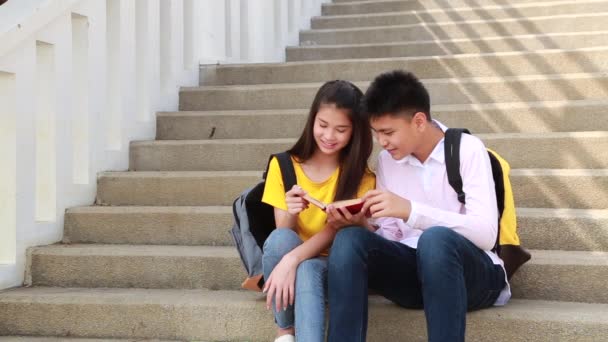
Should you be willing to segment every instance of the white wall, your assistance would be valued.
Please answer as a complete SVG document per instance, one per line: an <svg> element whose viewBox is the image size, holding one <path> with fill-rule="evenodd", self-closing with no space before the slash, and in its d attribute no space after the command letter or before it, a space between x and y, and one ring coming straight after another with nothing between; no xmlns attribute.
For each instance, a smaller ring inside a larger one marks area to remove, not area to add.
<svg viewBox="0 0 608 342"><path fill-rule="evenodd" d="M161 110L176 110L179 85L197 85L198 69L194 62L185 66L182 50L195 44L196 35L190 34L188 41L183 39L182 1L170 1L171 11L163 27L159 27L159 3L168 0L148 0L128 1L112 0L64 1L56 0L51 3L43 3L35 13L21 22L19 27L0 33L0 40L9 43L0 48L0 116L2 139L0 197L0 288L16 286L23 282L26 249L31 246L50 244L61 240L63 233L63 216L65 209L72 206L93 204L95 197L97 172L105 170L126 170L128 166L128 148L130 140L153 139L155 132L154 112ZM177 50L159 63L159 32L168 32L166 43ZM160 70L166 70L165 88L160 89Z"/></svg>
<svg viewBox="0 0 608 342"><path fill-rule="evenodd" d="M321 4L332 2L329 0L196 0L199 6L201 35L199 48L200 64L281 62L285 61L285 47L299 44L299 31L310 28L310 17L321 15Z"/></svg>
<svg viewBox="0 0 608 342"><path fill-rule="evenodd" d="M298 44L298 30L308 27L311 16L320 14L321 3L328 0L10 0L0 8L0 157L0 289L21 285L24 279L27 247L56 243L62 239L64 212L69 207L94 204L96 189L96 174L103 170L128 170L129 141L155 139L155 112L177 110L179 87L197 85L199 63L284 62L285 46Z"/></svg>

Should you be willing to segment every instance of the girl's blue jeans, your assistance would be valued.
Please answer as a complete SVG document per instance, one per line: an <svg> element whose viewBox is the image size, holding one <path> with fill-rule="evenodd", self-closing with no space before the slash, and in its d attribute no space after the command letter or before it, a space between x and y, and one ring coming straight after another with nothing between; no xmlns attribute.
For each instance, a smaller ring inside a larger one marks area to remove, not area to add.
<svg viewBox="0 0 608 342"><path fill-rule="evenodd" d="M318 257L306 260L298 265L295 284L295 306L289 306L284 310L277 311L273 301L272 308L278 327L284 329L295 326L297 342L323 342L325 337L325 310L327 287L327 257ZM273 231L264 244L262 261L263 265L264 278L268 279L272 271L285 255L298 246L303 243L299 236L290 228L280 228Z"/></svg>

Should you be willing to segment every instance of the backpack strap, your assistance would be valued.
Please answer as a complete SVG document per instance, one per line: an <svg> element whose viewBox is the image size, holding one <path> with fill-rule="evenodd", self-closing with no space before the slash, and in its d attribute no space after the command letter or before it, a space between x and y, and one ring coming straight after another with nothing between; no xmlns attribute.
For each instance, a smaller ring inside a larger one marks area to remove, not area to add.
<svg viewBox="0 0 608 342"><path fill-rule="evenodd" d="M275 156L279 164L280 169L283 181L285 192L289 191L297 183L297 179L295 174L295 170L291 159L291 155L287 152L280 152L282 153L272 154L269 158L266 169L263 174L263 179L266 180L268 171L270 166L270 163Z"/></svg>
<svg viewBox="0 0 608 342"><path fill-rule="evenodd" d="M450 128L445 131L444 144L444 154L448 179L449 183L455 191L457 193L459 202L465 205L465 194L463 191L463 184L460 172L460 147L461 137L463 133L470 134L469 129L457 128Z"/></svg>
<svg viewBox="0 0 608 342"><path fill-rule="evenodd" d="M458 201L465 205L465 194L463 190L463 184L460 172L460 145L462 133L471 134L468 129L456 128L450 128L445 131L444 152L447 174L449 183L458 195ZM499 200L497 195L498 223L497 236L495 244L491 251L500 254L499 236L500 238L500 221L504 208L504 186L502 178L503 174L499 162L493 154L488 151L489 156L492 167L492 173L495 183L495 189L498 194L503 196L502 202ZM499 172L494 171L495 166ZM499 164L494 165L495 162Z"/></svg>
<svg viewBox="0 0 608 342"><path fill-rule="evenodd" d="M276 154L280 167L283 180L284 188L285 192L289 191L297 182L295 171L293 165L293 163L291 159L291 155L287 152L284 152Z"/></svg>

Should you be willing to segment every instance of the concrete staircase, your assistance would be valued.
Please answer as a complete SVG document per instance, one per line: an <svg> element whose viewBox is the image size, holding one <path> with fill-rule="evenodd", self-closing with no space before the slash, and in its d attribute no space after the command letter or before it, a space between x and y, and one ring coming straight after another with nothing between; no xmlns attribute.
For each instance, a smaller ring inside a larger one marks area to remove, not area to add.
<svg viewBox="0 0 608 342"><path fill-rule="evenodd" d="M512 281L514 299L505 307L474 312L468 315L467 341L608 341L608 107L608 2L593 0L570 1L528 0L381 0L373 1L336 1L323 7L323 16L312 20L312 30L301 32L302 46L287 48L288 64L202 66L200 87L181 89L179 112L157 114L157 140L132 142L130 149L130 171L99 173L96 206L69 209L65 214L65 243L30 249L28 283L33 286L0 292L0 335L56 337L47 339L0 337L0 341L52 341L74 338L251 341L271 341L274 331L271 314L265 310L262 295L238 290L244 272L228 233L232 218L230 206L237 193L258 181L268 154L285 149L298 136L314 93L322 82L333 78L351 79L363 88L380 72L398 68L410 70L422 78L432 94L434 116L449 126L468 127L511 162L522 243L533 251L533 259L518 272ZM380 298L371 297L369 341L426 340L423 312L402 309Z"/></svg>

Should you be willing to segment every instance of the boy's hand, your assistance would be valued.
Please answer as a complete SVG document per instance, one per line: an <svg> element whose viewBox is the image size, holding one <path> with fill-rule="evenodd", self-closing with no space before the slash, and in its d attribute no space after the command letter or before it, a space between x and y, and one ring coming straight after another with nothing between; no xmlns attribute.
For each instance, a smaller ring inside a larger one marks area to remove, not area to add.
<svg viewBox="0 0 608 342"><path fill-rule="evenodd" d="M295 215L299 214L303 210L308 208L308 203L303 197L306 193L300 186L294 185L290 191L286 192L286 202L288 210L287 210L290 214Z"/></svg>
<svg viewBox="0 0 608 342"><path fill-rule="evenodd" d="M394 217L406 220L409 218L411 210L411 202L408 200L388 191L372 190L367 192L363 198L365 202L361 212L365 212L370 209L372 219L373 218L386 217Z"/></svg>
<svg viewBox="0 0 608 342"><path fill-rule="evenodd" d="M336 230L348 226L367 226L367 219L365 216L365 211L362 210L358 213L353 215L345 208L336 208L330 204L326 209L327 217L327 222L330 227Z"/></svg>

